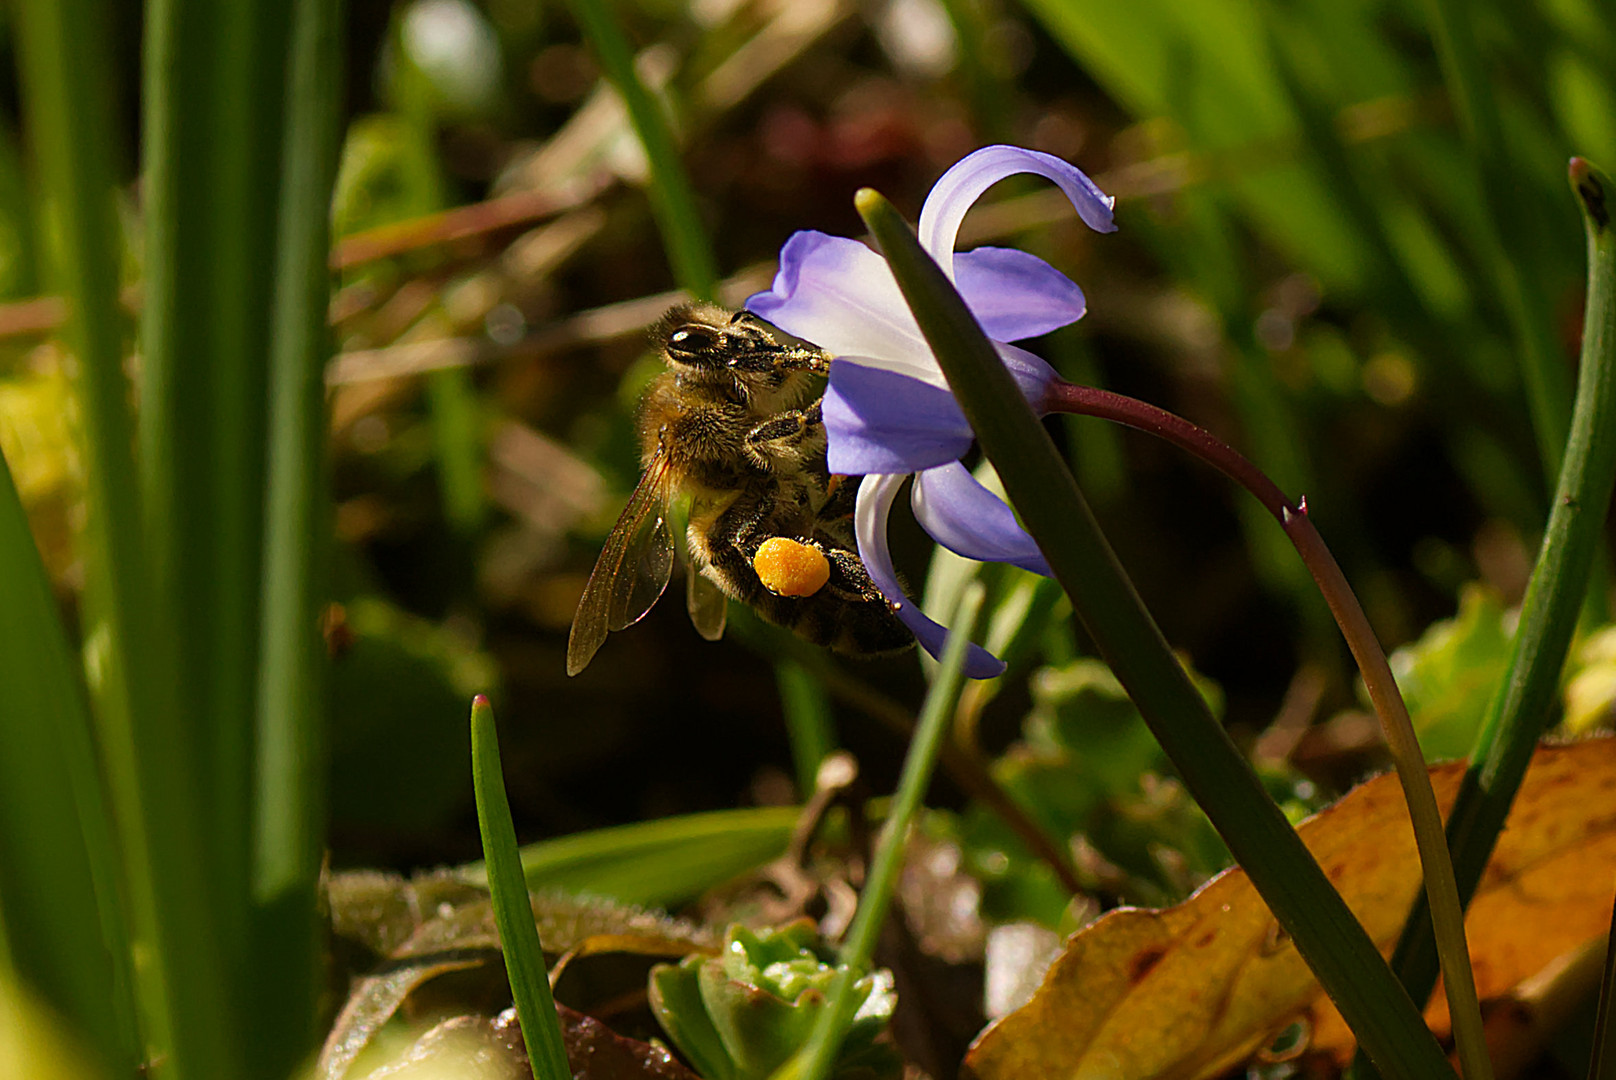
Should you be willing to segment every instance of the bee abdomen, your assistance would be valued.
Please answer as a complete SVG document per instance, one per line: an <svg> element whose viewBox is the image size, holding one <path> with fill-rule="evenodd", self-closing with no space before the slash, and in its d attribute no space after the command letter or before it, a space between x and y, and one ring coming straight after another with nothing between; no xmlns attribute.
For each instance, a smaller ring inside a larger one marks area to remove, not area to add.
<svg viewBox="0 0 1616 1080"><path fill-rule="evenodd" d="M775 595L760 587L757 596L750 598L754 608L767 620L793 632L810 642L845 655L876 656L898 653L913 645L914 637L883 600L847 600L828 588L808 597L793 598Z"/></svg>

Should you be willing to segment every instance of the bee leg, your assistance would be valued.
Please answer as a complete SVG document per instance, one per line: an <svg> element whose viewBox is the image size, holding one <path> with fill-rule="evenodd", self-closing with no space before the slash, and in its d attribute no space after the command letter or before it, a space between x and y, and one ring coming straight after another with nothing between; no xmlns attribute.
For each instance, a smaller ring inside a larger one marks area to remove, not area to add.
<svg viewBox="0 0 1616 1080"><path fill-rule="evenodd" d="M792 410L775 415L751 428L743 439L747 454L757 465L775 472L801 468L804 463L824 453L824 432L821 411L821 402L817 400L805 410Z"/></svg>
<svg viewBox="0 0 1616 1080"><path fill-rule="evenodd" d="M717 576L729 584L729 590L744 602L754 603L766 590L752 565L758 549L773 533L768 526L776 511L776 501L772 494L749 494L737 498L715 521L708 537L709 564Z"/></svg>

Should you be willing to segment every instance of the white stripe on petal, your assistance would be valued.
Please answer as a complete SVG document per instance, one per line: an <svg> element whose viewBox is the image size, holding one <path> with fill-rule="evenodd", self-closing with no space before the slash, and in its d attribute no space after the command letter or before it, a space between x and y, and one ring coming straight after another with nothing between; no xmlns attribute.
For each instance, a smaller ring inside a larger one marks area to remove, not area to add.
<svg viewBox="0 0 1616 1080"><path fill-rule="evenodd" d="M923 613L903 592L896 575L887 541L887 525L890 511L899 489L907 477L903 475L874 474L864 477L858 492L855 511L855 530L859 555L872 580L895 608L897 616L915 635L922 647L934 657L939 657L946 641L947 629ZM1006 665L974 642L969 647L963 667L964 675L974 679L994 678L1003 673Z"/></svg>

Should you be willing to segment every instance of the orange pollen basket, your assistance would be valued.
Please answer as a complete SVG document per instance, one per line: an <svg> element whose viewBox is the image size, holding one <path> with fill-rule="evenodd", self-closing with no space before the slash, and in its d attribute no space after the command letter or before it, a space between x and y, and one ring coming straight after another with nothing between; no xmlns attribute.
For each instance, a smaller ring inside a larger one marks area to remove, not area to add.
<svg viewBox="0 0 1616 1080"><path fill-rule="evenodd" d="M829 579L830 567L825 555L816 548L786 537L774 537L762 543L753 561L753 566L761 582L775 594L791 597L810 596L822 589Z"/></svg>

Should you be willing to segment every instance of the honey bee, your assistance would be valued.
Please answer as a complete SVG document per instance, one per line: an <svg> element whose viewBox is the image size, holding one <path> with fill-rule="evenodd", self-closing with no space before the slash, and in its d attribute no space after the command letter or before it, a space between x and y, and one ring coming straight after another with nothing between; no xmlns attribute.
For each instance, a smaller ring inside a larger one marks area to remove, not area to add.
<svg viewBox="0 0 1616 1080"><path fill-rule="evenodd" d="M672 308L654 334L669 370L656 376L641 401L638 423L644 473L605 543L580 600L568 641L567 672L582 672L608 635L642 619L666 588L676 556L669 504L685 494L691 498L687 538L687 609L699 634L711 641L723 635L728 597L750 605L766 620L847 655L879 655L900 652L914 640L870 578L855 549L851 531L854 488L827 471L819 389L830 359L816 348L780 343L756 317L700 303ZM764 584L754 563L763 547L782 547L818 551L829 571L793 596Z"/></svg>

